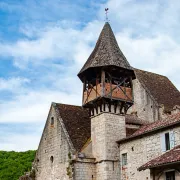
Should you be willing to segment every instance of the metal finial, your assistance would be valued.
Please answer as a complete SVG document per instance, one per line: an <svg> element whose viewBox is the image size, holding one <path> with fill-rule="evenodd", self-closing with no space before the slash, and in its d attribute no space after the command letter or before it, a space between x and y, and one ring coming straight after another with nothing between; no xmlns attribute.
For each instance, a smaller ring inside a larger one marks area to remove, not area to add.
<svg viewBox="0 0 180 180"><path fill-rule="evenodd" d="M107 23L108 21L108 12L109 8L105 8L106 20Z"/></svg>

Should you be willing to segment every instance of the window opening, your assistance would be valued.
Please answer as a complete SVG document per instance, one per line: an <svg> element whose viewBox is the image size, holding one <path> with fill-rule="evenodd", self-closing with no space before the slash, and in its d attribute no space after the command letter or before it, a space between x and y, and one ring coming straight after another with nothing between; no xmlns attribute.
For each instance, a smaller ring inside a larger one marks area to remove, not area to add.
<svg viewBox="0 0 180 180"><path fill-rule="evenodd" d="M169 171L171 172L166 172L166 180L175 180L175 171Z"/></svg>
<svg viewBox="0 0 180 180"><path fill-rule="evenodd" d="M165 133L165 141L166 147L166 151L169 150L170 150L170 140L169 133Z"/></svg>
<svg viewBox="0 0 180 180"><path fill-rule="evenodd" d="M52 162L53 164L54 158L52 155L50 158L51 164Z"/></svg>
<svg viewBox="0 0 180 180"><path fill-rule="evenodd" d="M55 125L54 124L54 117L51 117L51 126Z"/></svg>
<svg viewBox="0 0 180 180"><path fill-rule="evenodd" d="M122 154L122 166L127 165L127 153L123 153L125 154Z"/></svg>

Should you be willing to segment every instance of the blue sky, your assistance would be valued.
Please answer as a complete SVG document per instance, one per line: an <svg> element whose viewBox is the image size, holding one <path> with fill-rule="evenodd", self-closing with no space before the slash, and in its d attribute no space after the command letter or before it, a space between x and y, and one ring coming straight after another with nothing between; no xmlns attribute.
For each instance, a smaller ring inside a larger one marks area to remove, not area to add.
<svg viewBox="0 0 180 180"><path fill-rule="evenodd" d="M130 63L134 67L162 74L168 76L171 81L180 89L180 79L178 76L180 69L180 37L179 33L180 23L180 2L177 0L145 0L99 0L98 3L94 0L73 0L37 0L2 0L0 3L0 149L22 151L30 149L37 149L40 138L46 119L51 102L56 102L81 105L81 83L77 76L78 72L88 57L94 46L105 20L104 8L109 7L109 17L111 26L115 34L120 47Z"/></svg>

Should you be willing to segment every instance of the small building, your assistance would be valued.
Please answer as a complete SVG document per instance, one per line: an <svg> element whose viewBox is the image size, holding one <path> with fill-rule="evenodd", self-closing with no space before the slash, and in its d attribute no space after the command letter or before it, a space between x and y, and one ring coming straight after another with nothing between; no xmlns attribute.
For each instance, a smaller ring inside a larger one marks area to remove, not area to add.
<svg viewBox="0 0 180 180"><path fill-rule="evenodd" d="M52 103L45 125L33 165L36 180L121 180L176 180L180 179L180 165L180 93L178 90L167 77L131 67L129 63L119 47L113 32L108 21L104 26L93 51L80 71L78 75L83 84L83 93L82 106L77 106L58 103Z"/></svg>

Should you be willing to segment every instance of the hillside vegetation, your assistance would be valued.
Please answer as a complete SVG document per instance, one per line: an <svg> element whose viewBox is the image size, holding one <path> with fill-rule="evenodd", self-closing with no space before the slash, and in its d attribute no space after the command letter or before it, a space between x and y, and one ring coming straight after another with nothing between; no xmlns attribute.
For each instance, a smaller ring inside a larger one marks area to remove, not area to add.
<svg viewBox="0 0 180 180"><path fill-rule="evenodd" d="M24 172L27 172L31 170L32 163L34 159L36 151L17 152L11 151L9 152L5 151L0 151L0 180L18 180L20 176L24 175Z"/></svg>

